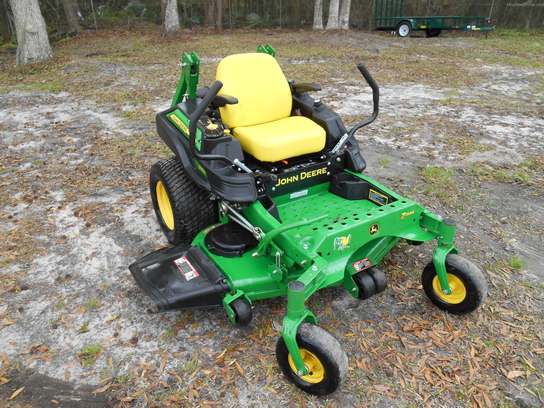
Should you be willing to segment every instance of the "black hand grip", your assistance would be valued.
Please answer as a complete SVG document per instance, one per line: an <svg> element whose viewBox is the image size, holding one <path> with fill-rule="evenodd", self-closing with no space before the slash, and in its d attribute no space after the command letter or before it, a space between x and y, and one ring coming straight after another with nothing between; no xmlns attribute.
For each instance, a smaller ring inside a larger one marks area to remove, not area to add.
<svg viewBox="0 0 544 408"><path fill-rule="evenodd" d="M202 100L198 105L196 109L190 117L189 129L190 139L190 146L191 150L195 151L195 147L196 129L198 121L206 109L219 92L223 85L221 81L216 81L211 87Z"/></svg>
<svg viewBox="0 0 544 408"><path fill-rule="evenodd" d="M362 127L367 125L371 123L375 120L378 115L379 109L379 87L375 80L365 66L360 62L357 67L371 88L373 92L373 111L372 116L368 119L354 126L348 133L350 137L358 130Z"/></svg>
<svg viewBox="0 0 544 408"><path fill-rule="evenodd" d="M366 67L362 63L358 63L357 67L371 88L373 92L373 108L376 113L376 116L379 109L379 87L378 85Z"/></svg>

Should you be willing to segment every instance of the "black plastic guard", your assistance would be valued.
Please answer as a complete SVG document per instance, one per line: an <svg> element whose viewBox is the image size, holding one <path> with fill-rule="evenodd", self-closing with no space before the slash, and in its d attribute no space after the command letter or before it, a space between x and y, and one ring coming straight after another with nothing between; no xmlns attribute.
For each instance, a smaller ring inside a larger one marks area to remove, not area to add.
<svg viewBox="0 0 544 408"><path fill-rule="evenodd" d="M229 291L229 287L224 276L217 268L204 254L199 247L179 246L171 248L163 248L146 255L129 266L129 270L138 284L157 304L159 311L212 307L220 306L223 295Z"/></svg>

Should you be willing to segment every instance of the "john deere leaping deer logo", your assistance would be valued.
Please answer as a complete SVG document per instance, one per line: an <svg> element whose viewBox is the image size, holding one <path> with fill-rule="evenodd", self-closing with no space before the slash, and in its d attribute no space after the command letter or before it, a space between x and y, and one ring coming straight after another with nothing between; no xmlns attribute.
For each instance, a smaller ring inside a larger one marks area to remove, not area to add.
<svg viewBox="0 0 544 408"><path fill-rule="evenodd" d="M379 231L379 224L377 223L373 224L369 227L369 233L370 235L374 235L378 233Z"/></svg>
<svg viewBox="0 0 544 408"><path fill-rule="evenodd" d="M351 234L346 237L336 237L334 240L334 249L342 251L343 250L350 247L351 235Z"/></svg>

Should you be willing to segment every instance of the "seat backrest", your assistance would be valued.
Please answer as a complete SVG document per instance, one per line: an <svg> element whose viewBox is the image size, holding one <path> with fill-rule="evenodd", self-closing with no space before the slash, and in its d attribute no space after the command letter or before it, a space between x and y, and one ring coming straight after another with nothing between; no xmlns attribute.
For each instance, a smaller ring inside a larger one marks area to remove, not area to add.
<svg viewBox="0 0 544 408"><path fill-rule="evenodd" d="M216 79L224 83L220 93L234 97L238 99L238 103L220 108L222 121L231 128L242 126L250 126L270 122L290 116L292 104L292 98L289 85L276 59L269 54L261 53L248 53L246 54L237 54L226 57L218 64Z"/></svg>

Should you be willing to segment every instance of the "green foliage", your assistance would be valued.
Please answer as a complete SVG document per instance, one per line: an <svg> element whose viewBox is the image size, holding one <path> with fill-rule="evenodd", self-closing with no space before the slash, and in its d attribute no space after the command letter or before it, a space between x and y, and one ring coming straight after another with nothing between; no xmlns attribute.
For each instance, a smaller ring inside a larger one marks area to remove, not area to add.
<svg viewBox="0 0 544 408"><path fill-rule="evenodd" d="M484 163L474 163L469 169L469 174L489 179L493 179L500 182L507 183L512 183L535 184L537 177L537 172L542 170L542 161L538 159L530 159L532 160L525 161L515 166L507 167L500 167L494 166Z"/></svg>
<svg viewBox="0 0 544 408"><path fill-rule="evenodd" d="M521 271L527 264L528 263L519 256L516 255L514 256L509 257L508 265L513 269L517 271Z"/></svg>
<svg viewBox="0 0 544 408"><path fill-rule="evenodd" d="M84 346L79 354L82 366L85 367L92 365L95 363L101 351L101 345L87 345L89 346Z"/></svg>
<svg viewBox="0 0 544 408"><path fill-rule="evenodd" d="M390 159L391 160L389 156L383 156L379 159L379 163L382 168L383 168L387 167L390 163Z"/></svg>
<svg viewBox="0 0 544 408"><path fill-rule="evenodd" d="M433 196L441 200L452 196L453 193L458 189L453 178L453 170L435 166L424 167L421 173L421 175L425 182L425 186L423 192L428 195Z"/></svg>
<svg viewBox="0 0 544 408"><path fill-rule="evenodd" d="M89 310L97 309L100 305L100 301L95 297L94 297L88 301L85 306L86 309Z"/></svg>

